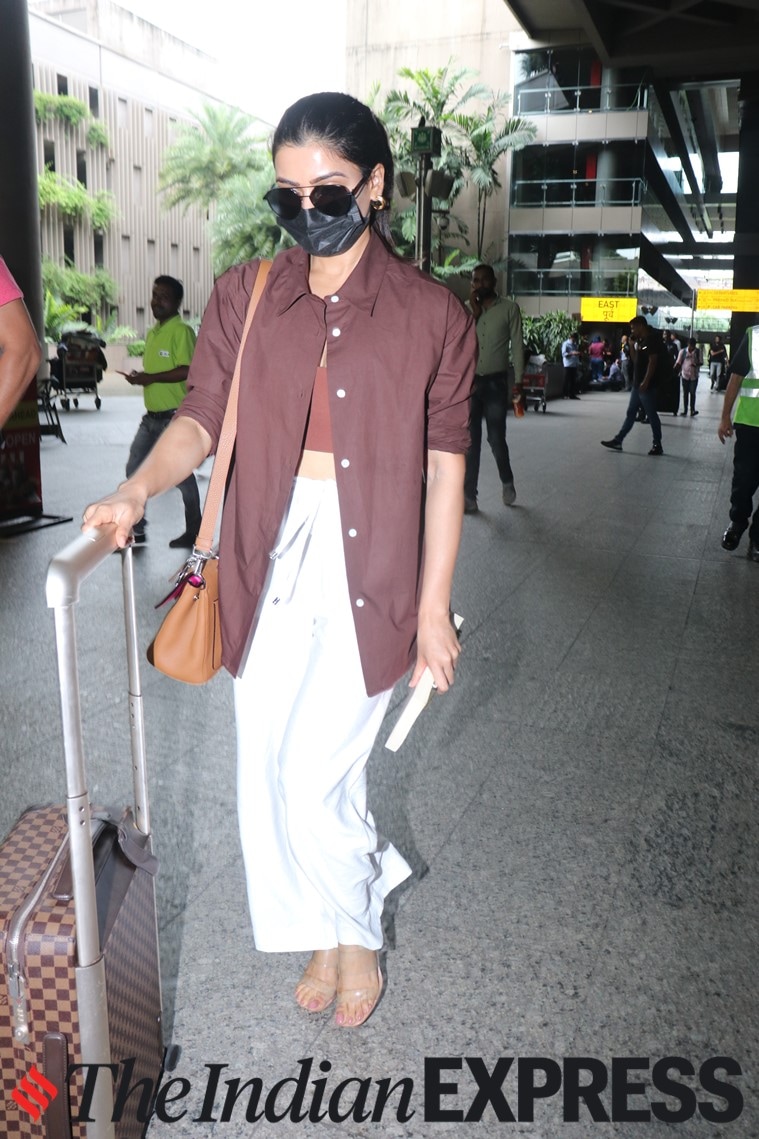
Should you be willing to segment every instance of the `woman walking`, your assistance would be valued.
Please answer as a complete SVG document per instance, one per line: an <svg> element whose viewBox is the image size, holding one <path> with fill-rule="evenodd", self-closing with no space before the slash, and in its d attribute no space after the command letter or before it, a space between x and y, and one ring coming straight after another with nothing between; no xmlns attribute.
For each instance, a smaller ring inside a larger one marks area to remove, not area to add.
<svg viewBox="0 0 759 1139"><path fill-rule="evenodd" d="M463 479L476 342L471 317L454 295L393 254L386 215L393 189L393 165L386 132L369 108L346 94L326 93L303 98L286 111L272 138L276 183L265 197L280 223L299 244L275 258L243 355L236 455L223 515L220 543L220 600L225 666L235 678L239 822L256 948L266 951L310 951L312 955L294 995L302 1008L318 1013L337 999L336 1024L355 1027L369 1017L381 994L381 915L385 896L411 873L400 853L378 836L366 802L365 766L396 681L411 667L413 686L428 665L440 692L452 684L460 648L450 620L450 593L463 516ZM257 262L233 267L217 282L202 322L184 404L142 467L113 494L85 511L85 526L116 522L118 542L124 545L148 498L182 481L216 446Z"/></svg>

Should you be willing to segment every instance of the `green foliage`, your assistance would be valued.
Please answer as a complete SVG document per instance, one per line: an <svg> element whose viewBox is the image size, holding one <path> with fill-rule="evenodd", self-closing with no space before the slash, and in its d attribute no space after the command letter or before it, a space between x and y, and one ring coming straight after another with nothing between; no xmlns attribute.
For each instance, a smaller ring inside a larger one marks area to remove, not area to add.
<svg viewBox="0 0 759 1139"><path fill-rule="evenodd" d="M99 312L103 307L115 304L118 298L118 285L104 269L99 269L92 275L82 273L68 266L60 266L48 259L43 259L42 268L42 279L44 288L62 301L78 309L79 316L85 311Z"/></svg>
<svg viewBox="0 0 759 1139"><path fill-rule="evenodd" d="M476 189L478 203L476 245L478 260L482 260L487 201L501 185L496 168L497 160L508 150L521 148L534 138L536 128L524 119L506 117L505 108L509 98L475 81L477 73L450 60L446 66L437 70L401 68L398 75L415 85L411 90L392 90L386 97L384 107L376 111L387 127L397 169L414 170L417 164L410 148L410 130L423 116L427 125L439 126L442 136L441 156L433 160L433 166L442 169L455 180L448 201L452 204L466 184ZM401 245L414 237L416 226L416 212L413 206L401 212L396 226ZM436 237L437 249L458 237L468 244L466 228L452 212L449 231ZM450 276L446 259L433 270L438 276ZM470 110L473 100L485 105L483 110ZM374 87L371 97L373 103L378 103L379 91Z"/></svg>
<svg viewBox="0 0 759 1139"><path fill-rule="evenodd" d="M469 277L479 262L477 258L464 253L459 249L454 248L446 253L442 264L433 266L433 275L444 281L456 277Z"/></svg>
<svg viewBox="0 0 759 1139"><path fill-rule="evenodd" d="M535 138L536 130L535 125L519 117L506 118L504 113L508 97L500 93L491 93L490 99L482 114L456 114L451 120L461 139L459 155L464 176L475 188L477 195L477 257L481 258L483 254L487 202L496 190L502 189L496 166L498 159L509 150L521 149Z"/></svg>
<svg viewBox="0 0 759 1139"><path fill-rule="evenodd" d="M34 95L35 116L36 120L40 124L51 119L57 119L73 129L90 117L89 109L82 101L70 96L46 94L35 90Z"/></svg>
<svg viewBox="0 0 759 1139"><path fill-rule="evenodd" d="M271 163L253 175L237 175L226 183L217 200L216 217L211 225L214 274L219 275L232 265L257 257L271 258L282 249L292 246L294 242L280 226L263 197L274 181L274 172Z"/></svg>
<svg viewBox="0 0 759 1139"><path fill-rule="evenodd" d="M48 208L56 208L63 216L75 220L87 216L89 195L83 184L79 182L71 182L62 178L50 169L46 169L38 178L38 196L41 210Z"/></svg>
<svg viewBox="0 0 759 1139"><path fill-rule="evenodd" d="M98 119L93 119L90 123L87 130L87 142L90 147L94 149L98 147L108 148L110 144L109 135L104 125Z"/></svg>
<svg viewBox="0 0 759 1139"><path fill-rule="evenodd" d="M109 191L101 190L90 197L88 204L89 216L94 229L100 232L106 231L118 214L116 203L114 197Z"/></svg>
<svg viewBox="0 0 759 1139"><path fill-rule="evenodd" d="M117 210L114 198L108 191L100 191L92 196L81 182L66 180L48 168L38 177L38 197L41 210L55 208L63 216L72 220L90 219L94 228L100 231L106 230L117 215Z"/></svg>
<svg viewBox="0 0 759 1139"><path fill-rule="evenodd" d="M164 195L167 207L182 205L186 208L193 204L206 209L217 199L230 179L239 175L251 175L266 166L267 156L262 140L251 133L255 119L233 108L205 105L196 119L196 124L183 126L175 143L165 153L163 166L159 174L159 186Z"/></svg>
<svg viewBox="0 0 759 1139"><path fill-rule="evenodd" d="M142 356L144 354L145 346L145 339L139 339L132 342L127 345L127 352L128 356L133 358Z"/></svg>
<svg viewBox="0 0 759 1139"><path fill-rule="evenodd" d="M136 340L139 336L138 331L129 325L118 325L112 315L105 319L97 312L93 322L88 326L89 330L98 336L108 344L123 344Z"/></svg>
<svg viewBox="0 0 759 1139"><path fill-rule="evenodd" d="M534 355L543 354L548 361L561 361L561 345L577 327L577 322L570 314L560 311L554 311L537 317L523 316L523 333L524 341L529 353Z"/></svg>
<svg viewBox="0 0 759 1139"><path fill-rule="evenodd" d="M84 310L83 306L71 305L52 293L49 289L46 289L43 313L43 320L46 340L53 344L58 344L64 332L81 330L87 326L81 319Z"/></svg>

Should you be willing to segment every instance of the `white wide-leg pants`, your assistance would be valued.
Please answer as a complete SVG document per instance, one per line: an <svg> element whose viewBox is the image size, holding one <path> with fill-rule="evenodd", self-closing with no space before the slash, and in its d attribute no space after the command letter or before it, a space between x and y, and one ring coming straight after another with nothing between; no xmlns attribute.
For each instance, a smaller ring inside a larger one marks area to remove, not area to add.
<svg viewBox="0 0 759 1139"><path fill-rule="evenodd" d="M336 483L298 477L281 531L249 656L234 686L238 744L238 813L254 937L257 948L264 951L309 951L348 943L381 948L381 915L385 896L412 872L393 845L379 841L366 801L366 764L393 690L369 698L366 694L347 586Z"/></svg>

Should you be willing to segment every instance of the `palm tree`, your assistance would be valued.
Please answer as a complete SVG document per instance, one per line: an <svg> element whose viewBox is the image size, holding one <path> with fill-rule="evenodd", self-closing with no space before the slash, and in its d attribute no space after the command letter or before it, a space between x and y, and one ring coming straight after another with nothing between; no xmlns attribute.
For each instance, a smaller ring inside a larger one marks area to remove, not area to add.
<svg viewBox="0 0 759 1139"><path fill-rule="evenodd" d="M210 204L216 200L228 180L236 175L250 175L264 166L267 157L260 138L255 138L252 133L254 118L234 108L218 107L206 104L196 118L196 124L183 126L176 141L166 152L159 176L159 186L165 197L167 207L182 205L187 209L192 203L208 210Z"/></svg>
<svg viewBox="0 0 759 1139"><path fill-rule="evenodd" d="M455 179L447 203L453 203L463 188L471 183L477 191L477 260L482 260L488 199L502 186L496 167L499 158L509 149L520 149L535 137L535 127L525 119L504 117L508 96L498 93L475 79L477 73L465 67L457 66L451 58L446 66L437 70L402 68L398 75L414 84L415 89L390 91L380 114L387 127L396 164L402 168L412 168L416 160L411 152L409 128L423 116L426 124L439 127L442 134L441 154L433 164ZM467 258L446 256L432 271L440 276L449 276L469 265ZM416 224L415 207L411 206L400 215L402 240L413 240ZM466 241L467 227L451 213L445 241L455 237ZM484 106L483 112L468 110L473 100Z"/></svg>
<svg viewBox="0 0 759 1139"><path fill-rule="evenodd" d="M217 200L216 216L211 225L214 272L217 276L230 266L255 257L271 258L280 250L295 243L279 225L275 216L262 198L274 181L274 172L270 162L263 169L255 172L252 176L239 174L227 181Z"/></svg>
<svg viewBox="0 0 759 1139"><path fill-rule="evenodd" d="M503 119L501 115L508 100L507 96L491 93L490 101L482 114L456 114L451 117L451 124L461 136L463 146L459 152L463 176L475 187L477 194L477 258L481 259L483 255L487 202L494 192L502 187L496 167L499 158L508 151L521 149L535 138L536 127L526 120L518 117Z"/></svg>

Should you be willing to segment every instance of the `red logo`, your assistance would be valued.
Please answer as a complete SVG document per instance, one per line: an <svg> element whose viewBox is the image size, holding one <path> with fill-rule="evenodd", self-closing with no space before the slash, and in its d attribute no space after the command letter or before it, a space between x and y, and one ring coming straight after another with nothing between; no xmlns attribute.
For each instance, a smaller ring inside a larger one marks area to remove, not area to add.
<svg viewBox="0 0 759 1139"><path fill-rule="evenodd" d="M23 1078L18 1087L13 1090L12 1098L19 1106L25 1112L35 1121L39 1119L42 1112L48 1109L50 1103L58 1094L58 1088L33 1066Z"/></svg>

